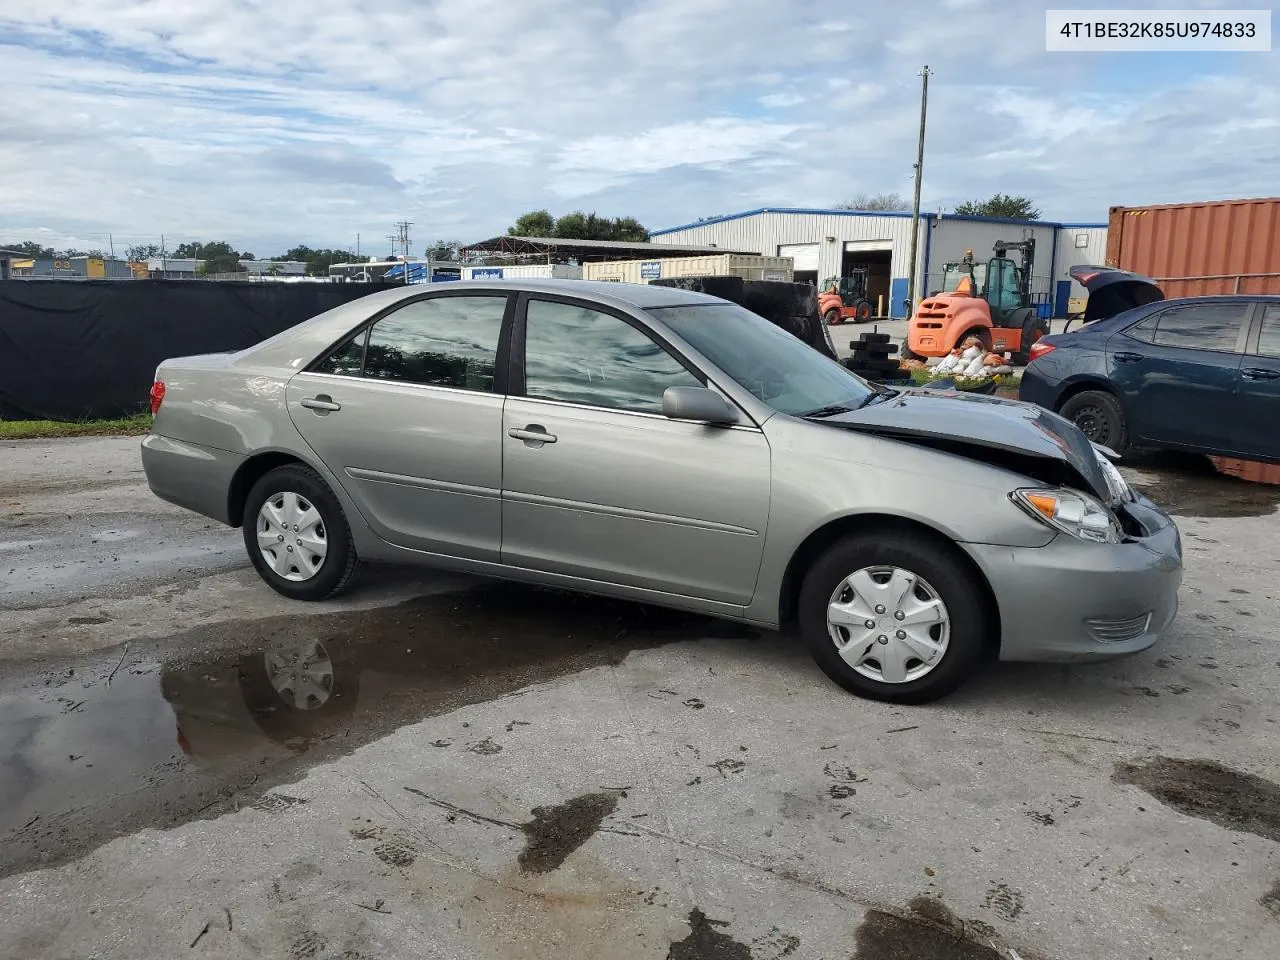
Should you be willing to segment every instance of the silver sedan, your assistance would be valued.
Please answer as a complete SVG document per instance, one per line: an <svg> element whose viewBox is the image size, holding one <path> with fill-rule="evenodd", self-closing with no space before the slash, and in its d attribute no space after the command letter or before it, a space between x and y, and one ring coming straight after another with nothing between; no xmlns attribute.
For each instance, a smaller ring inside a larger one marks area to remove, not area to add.
<svg viewBox="0 0 1280 960"><path fill-rule="evenodd" d="M1158 507L1131 490L1104 452L1054 413L1008 400L873 386L761 317L716 297L656 286L568 281L498 281L398 288L352 301L241 352L172 359L159 366L152 393L153 431L141 444L146 475L156 495L243 530L248 555L267 585L296 600L322 600L349 586L366 560L417 563L644 601L776 628L795 627L826 674L852 692L912 704L946 695L986 660L1084 661L1134 653L1156 642L1175 617L1182 566L1178 528Z"/></svg>

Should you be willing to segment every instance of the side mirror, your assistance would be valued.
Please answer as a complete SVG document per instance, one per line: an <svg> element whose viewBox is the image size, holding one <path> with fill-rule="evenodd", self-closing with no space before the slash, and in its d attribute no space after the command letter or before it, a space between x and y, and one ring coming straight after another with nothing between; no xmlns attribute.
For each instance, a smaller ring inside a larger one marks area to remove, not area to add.
<svg viewBox="0 0 1280 960"><path fill-rule="evenodd" d="M701 387L673 386L666 389L663 396L663 414L669 418L696 421L710 424L725 425L738 423L738 414L722 396L709 388Z"/></svg>

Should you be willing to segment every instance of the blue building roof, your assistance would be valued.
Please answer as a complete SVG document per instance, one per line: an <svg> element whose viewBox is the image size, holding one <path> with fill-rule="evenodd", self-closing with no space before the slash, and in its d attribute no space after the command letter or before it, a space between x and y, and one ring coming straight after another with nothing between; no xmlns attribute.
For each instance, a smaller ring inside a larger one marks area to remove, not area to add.
<svg viewBox="0 0 1280 960"><path fill-rule="evenodd" d="M891 211L870 211L812 208L765 207L711 218L649 232L651 237L744 218L766 213L824 215L861 217L865 216L911 218L911 212ZM1006 218L949 214L922 213L921 219L940 219L1025 226L1041 226L1053 228L1102 228L1108 225L1104 222L1092 223L1018 220Z"/></svg>

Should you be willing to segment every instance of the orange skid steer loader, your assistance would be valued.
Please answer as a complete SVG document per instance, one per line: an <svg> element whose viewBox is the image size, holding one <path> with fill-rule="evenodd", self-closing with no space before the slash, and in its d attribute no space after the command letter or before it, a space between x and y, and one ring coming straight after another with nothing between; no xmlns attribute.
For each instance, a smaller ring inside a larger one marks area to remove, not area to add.
<svg viewBox="0 0 1280 960"><path fill-rule="evenodd" d="M1026 365L1032 345L1049 331L1048 321L1039 317L1030 297L1031 274L1034 261L1035 240L1027 239L1014 242L997 242L994 247L995 256L984 264L974 262L971 249L961 261L945 264L943 290L929 294L919 302L909 322L907 343L902 355L907 358L944 357L971 336L980 339L985 350L1001 354L1010 353L1014 365ZM1009 250L1019 250L1023 259L1020 267L1006 256Z"/></svg>

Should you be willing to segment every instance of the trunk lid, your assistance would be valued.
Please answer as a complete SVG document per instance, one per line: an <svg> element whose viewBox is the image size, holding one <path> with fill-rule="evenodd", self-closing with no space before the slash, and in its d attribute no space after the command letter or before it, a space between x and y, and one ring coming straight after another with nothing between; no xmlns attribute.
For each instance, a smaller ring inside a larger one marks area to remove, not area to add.
<svg viewBox="0 0 1280 960"><path fill-rule="evenodd" d="M1104 266L1077 265L1069 269L1069 275L1086 289L1088 297L1084 319L1085 323L1108 318L1130 309L1165 299L1164 293L1154 281L1147 277L1132 272Z"/></svg>
<svg viewBox="0 0 1280 960"><path fill-rule="evenodd" d="M814 421L836 427L919 443L998 465L1050 482L1062 482L1079 486L1108 503L1114 501L1095 451L1087 437L1072 423L1040 407L994 397L958 392L905 390L892 397L857 410ZM1036 466L1036 461L1059 468L1046 470Z"/></svg>

